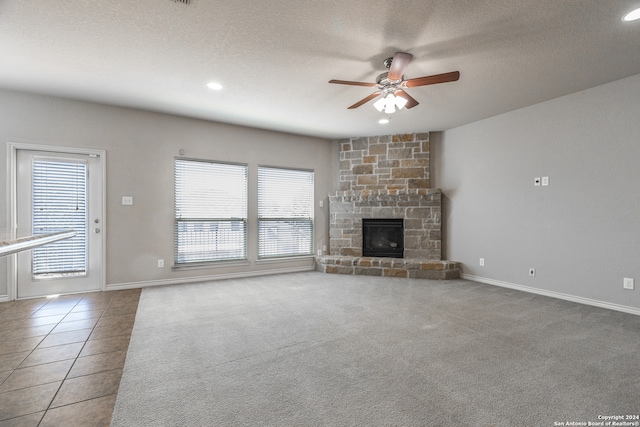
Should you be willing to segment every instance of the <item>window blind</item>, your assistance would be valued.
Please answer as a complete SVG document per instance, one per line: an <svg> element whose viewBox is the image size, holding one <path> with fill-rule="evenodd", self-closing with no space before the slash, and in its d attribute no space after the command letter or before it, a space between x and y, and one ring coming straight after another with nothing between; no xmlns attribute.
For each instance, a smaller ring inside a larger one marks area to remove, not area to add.
<svg viewBox="0 0 640 427"><path fill-rule="evenodd" d="M87 165L80 161L45 160L34 159L32 163L32 233L38 235L67 230L77 231L75 237L47 244L32 250L32 273L35 278L47 278L86 275L87 263L87 231L88 227L87 198Z"/></svg>
<svg viewBox="0 0 640 427"><path fill-rule="evenodd" d="M313 254L314 171L297 170L266 167L259 167L258 172L258 257L262 258L306 255Z"/></svg>
<svg viewBox="0 0 640 427"><path fill-rule="evenodd" d="M230 164L202 161L175 159L175 264L182 264L225 260L246 259L247 217L247 191L248 173L246 165Z"/></svg>

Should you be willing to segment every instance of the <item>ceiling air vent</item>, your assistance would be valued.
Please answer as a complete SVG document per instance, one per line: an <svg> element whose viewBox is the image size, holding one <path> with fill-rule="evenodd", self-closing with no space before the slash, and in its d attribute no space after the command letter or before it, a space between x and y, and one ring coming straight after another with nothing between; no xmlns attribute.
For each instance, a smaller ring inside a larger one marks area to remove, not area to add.
<svg viewBox="0 0 640 427"><path fill-rule="evenodd" d="M171 0L177 3L179 3L186 4L186 5L190 4L191 0Z"/></svg>

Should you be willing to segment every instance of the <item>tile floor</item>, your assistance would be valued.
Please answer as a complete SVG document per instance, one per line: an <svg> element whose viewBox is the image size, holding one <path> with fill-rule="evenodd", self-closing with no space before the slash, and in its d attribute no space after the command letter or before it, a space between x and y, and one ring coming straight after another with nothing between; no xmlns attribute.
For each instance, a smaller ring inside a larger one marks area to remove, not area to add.
<svg viewBox="0 0 640 427"><path fill-rule="evenodd" d="M35 427L56 426L109 426L124 364L141 290L135 289L60 296L53 299L33 299L0 303L0 427L15 426Z"/></svg>

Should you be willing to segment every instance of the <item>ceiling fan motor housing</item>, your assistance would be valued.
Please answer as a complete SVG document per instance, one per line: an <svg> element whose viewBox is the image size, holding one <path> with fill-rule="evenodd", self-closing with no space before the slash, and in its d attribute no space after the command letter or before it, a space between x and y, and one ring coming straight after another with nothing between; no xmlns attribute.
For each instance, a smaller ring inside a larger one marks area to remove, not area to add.
<svg viewBox="0 0 640 427"><path fill-rule="evenodd" d="M376 81L379 89L386 93L388 92L397 90L397 86L403 81L403 77L400 80L394 81L388 79L388 71L377 76Z"/></svg>

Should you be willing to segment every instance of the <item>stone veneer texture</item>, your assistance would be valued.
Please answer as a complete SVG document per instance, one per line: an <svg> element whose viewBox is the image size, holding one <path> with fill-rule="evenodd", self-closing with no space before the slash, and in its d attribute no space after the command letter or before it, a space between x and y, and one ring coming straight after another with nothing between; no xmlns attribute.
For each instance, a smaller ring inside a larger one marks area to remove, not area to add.
<svg viewBox="0 0 640 427"><path fill-rule="evenodd" d="M429 166L429 133L406 134L344 139L340 141L340 191L376 191L384 190L390 194L403 190L430 189Z"/></svg>
<svg viewBox="0 0 640 427"><path fill-rule="evenodd" d="M429 133L421 133L355 138L340 140L340 191L330 197L330 255L362 257L362 218L403 218L405 230L404 236L405 252L404 257L434 260L441 260L441 190L430 189L429 168Z"/></svg>
<svg viewBox="0 0 640 427"><path fill-rule="evenodd" d="M329 197L330 205L330 255L362 257L362 218L397 218L404 219L404 258L435 260L441 260L441 189L422 189L420 190L401 190L396 194L387 194L383 192L357 192L349 191L339 192Z"/></svg>

